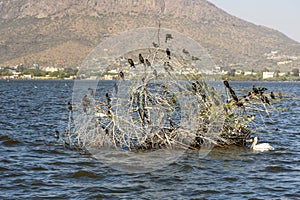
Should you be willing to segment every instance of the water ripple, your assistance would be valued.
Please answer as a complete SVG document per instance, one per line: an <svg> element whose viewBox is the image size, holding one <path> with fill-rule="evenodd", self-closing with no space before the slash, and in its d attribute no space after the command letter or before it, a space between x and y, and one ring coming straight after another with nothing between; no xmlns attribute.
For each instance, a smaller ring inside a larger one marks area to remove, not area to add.
<svg viewBox="0 0 300 200"><path fill-rule="evenodd" d="M207 157L201 159L196 152L187 152L178 160L163 168L156 171L144 173L131 173L117 170L101 165L101 161L95 159L88 153L67 149L57 140L52 136L55 130L63 131L66 126L67 118L66 103L72 99L71 87L74 82L62 81L14 81L6 82L0 80L0 93L5 97L0 99L0 150L1 154L0 165L0 199L94 199L98 198L111 199L239 199L300 199L299 191L300 185L300 154L299 150L300 142L300 118L299 102L293 99L280 106L290 109L284 112L276 112L273 116L274 120L266 122L259 133L260 141L271 143L275 148L274 152L254 153L247 148L235 147L213 149ZM264 83L254 85L264 85L271 91L279 88L283 91L292 92L299 96L299 89L300 83ZM233 83L234 87L252 88L253 83L238 83Z"/></svg>

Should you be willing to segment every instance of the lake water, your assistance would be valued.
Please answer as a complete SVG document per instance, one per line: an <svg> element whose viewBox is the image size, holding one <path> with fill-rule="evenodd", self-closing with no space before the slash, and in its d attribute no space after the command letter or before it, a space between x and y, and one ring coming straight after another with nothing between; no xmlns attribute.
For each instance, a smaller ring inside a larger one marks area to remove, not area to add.
<svg viewBox="0 0 300 200"><path fill-rule="evenodd" d="M273 121L261 125L257 134L261 142L265 141L271 144L275 149L274 151L259 153L255 153L246 148L238 147L231 147L223 149L215 148L205 158L199 158L196 153L190 152L185 153L181 158L162 168L152 172L136 173L124 171L102 166L101 162L88 153L67 149L54 138L54 130L63 131L67 125L68 117L66 106L67 102L71 101L73 81L28 81L0 80L0 189L0 199L94 199L99 198L150 199L154 198L161 199L290 199L300 199L300 90L300 82L231 82L233 88L251 88L253 84L266 86L270 91L277 91L293 97L286 100L281 106L287 108L282 112L275 112L271 114Z"/></svg>

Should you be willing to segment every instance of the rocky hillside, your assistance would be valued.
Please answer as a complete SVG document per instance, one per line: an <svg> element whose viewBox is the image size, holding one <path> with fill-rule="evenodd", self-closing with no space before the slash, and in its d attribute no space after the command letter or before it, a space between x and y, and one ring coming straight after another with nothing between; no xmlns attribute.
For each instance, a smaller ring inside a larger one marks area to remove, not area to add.
<svg viewBox="0 0 300 200"><path fill-rule="evenodd" d="M193 38L204 46L218 65L243 65L244 67L259 68L269 67L284 70L298 65L300 58L300 44L290 39L281 33L266 27L254 25L230 15L205 0L75 0L54 1L44 0L0 0L0 66L4 65L27 64L37 63L41 65L67 66L79 66L88 53L103 40L113 34L135 28L142 27L158 27L159 21L162 27L179 31ZM276 55L267 55L272 51L277 51ZM289 63L277 65L280 61Z"/></svg>

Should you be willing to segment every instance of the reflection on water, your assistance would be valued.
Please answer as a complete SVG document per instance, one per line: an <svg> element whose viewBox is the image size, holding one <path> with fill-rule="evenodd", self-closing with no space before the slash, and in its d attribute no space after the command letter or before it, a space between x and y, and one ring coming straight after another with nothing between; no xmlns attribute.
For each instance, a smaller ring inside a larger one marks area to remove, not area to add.
<svg viewBox="0 0 300 200"><path fill-rule="evenodd" d="M8 199L27 198L31 199L40 198L55 198L59 199L90 198L174 198L178 199L187 198L199 198L218 199L222 198L239 199L259 198L264 199L299 199L300 175L300 129L300 112L299 89L300 83L286 82L265 82L261 83L245 82L232 82L232 88L250 88L253 84L266 86L270 91L280 91L284 94L294 94L293 99L288 99L280 106L285 112L272 112L273 121L263 124L256 133L259 137L259 142L269 142L276 150L262 153L254 153L248 149L234 146L226 148L215 148L205 157L199 157L197 152L185 152L180 158L175 160L169 165L151 172L134 173L135 169L131 168L132 173L114 169L109 166L103 166L102 162L87 152L74 151L67 149L54 138L54 130L62 131L66 127L68 120L66 105L71 99L73 82L67 81L12 81L8 82L1 80L0 85L0 150L1 154L0 165L0 199Z"/></svg>

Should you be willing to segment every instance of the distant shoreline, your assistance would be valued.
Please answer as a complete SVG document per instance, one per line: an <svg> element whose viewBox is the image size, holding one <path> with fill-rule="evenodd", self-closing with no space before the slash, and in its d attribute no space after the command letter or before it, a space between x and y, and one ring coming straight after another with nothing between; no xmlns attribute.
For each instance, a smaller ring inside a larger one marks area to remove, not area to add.
<svg viewBox="0 0 300 200"><path fill-rule="evenodd" d="M273 79L244 79L228 77L224 77L220 78L212 78L211 80L209 79L206 81L210 81L227 80L233 82L300 82L300 77L298 78L286 78L285 80L281 79L271 78ZM116 80L111 80L97 79L93 80L85 79L72 79L54 78L40 78L22 79L14 79L4 78L0 78L1 81L41 81L114 81Z"/></svg>

